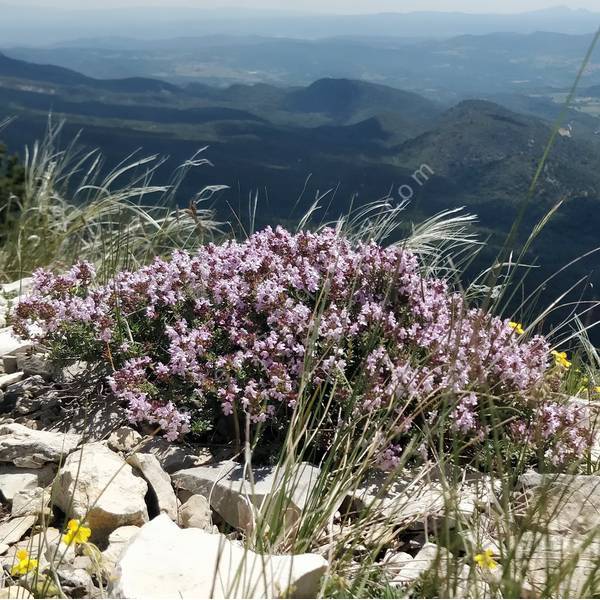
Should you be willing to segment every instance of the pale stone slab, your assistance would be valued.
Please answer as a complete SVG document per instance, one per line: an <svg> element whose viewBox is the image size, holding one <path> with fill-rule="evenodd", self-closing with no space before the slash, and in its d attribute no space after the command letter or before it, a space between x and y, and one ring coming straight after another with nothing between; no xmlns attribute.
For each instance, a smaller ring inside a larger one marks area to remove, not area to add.
<svg viewBox="0 0 600 600"><path fill-rule="evenodd" d="M259 555L229 540L221 534L212 534L199 529L180 529L165 515L160 515L142 528L125 550L114 573L114 584L108 595L115 598L142 598L146 599L189 598L315 598L320 590L321 580L327 569L327 561L322 557L313 554L273 556Z"/></svg>
<svg viewBox="0 0 600 600"><path fill-rule="evenodd" d="M176 472L171 478L176 488L186 490L194 494L201 494L209 500L210 504L230 525L245 530L253 529L255 510L263 510L278 492L284 494L285 502L279 504L278 511L285 507L285 523L291 525L296 522L307 503L314 485L317 483L320 473L319 469L307 463L297 465L293 473L285 474L282 470L275 467L265 467L253 468L251 474L241 465L232 461L224 461L219 463L191 468Z"/></svg>
<svg viewBox="0 0 600 600"><path fill-rule="evenodd" d="M157 458L152 454L135 453L127 459L128 464L137 469L143 476L156 496L159 511L165 513L173 520L177 520L178 507L177 498L173 489L170 476L163 470Z"/></svg>
<svg viewBox="0 0 600 600"><path fill-rule="evenodd" d="M28 516L18 517L5 522L0 525L0 544L7 544L9 545L20 541L27 531L33 527L37 520L36 516L26 515Z"/></svg>
<svg viewBox="0 0 600 600"><path fill-rule="evenodd" d="M17 467L34 468L39 468L48 463L57 463L65 456L73 451L78 445L81 439L80 435L58 433L48 431L34 430L16 423L0 425L0 462L13 462Z"/></svg>
<svg viewBox="0 0 600 600"><path fill-rule="evenodd" d="M100 443L84 444L81 449L69 455L66 459L55 480L53 501L69 516L86 520L92 530L92 540L102 540L117 528L126 525L141 525L149 519L145 499L148 488L145 480L134 473L132 468L118 455Z"/></svg>

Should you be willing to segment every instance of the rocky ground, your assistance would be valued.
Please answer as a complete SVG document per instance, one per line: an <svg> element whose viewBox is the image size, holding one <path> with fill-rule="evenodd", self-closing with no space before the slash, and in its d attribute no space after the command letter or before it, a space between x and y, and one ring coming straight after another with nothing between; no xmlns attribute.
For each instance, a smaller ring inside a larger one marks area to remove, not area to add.
<svg viewBox="0 0 600 600"><path fill-rule="evenodd" d="M502 501L503 483L479 473L464 473L449 502L444 478L432 468L422 476L409 473L387 490L385 474L375 473L347 496L309 554L266 556L246 550L243 542L256 526L256 513L283 484L276 467L255 467L250 483L248 472L232 452L166 442L163 438L143 434L128 426L122 407L85 393L85 364L68 371L55 369L38 350L14 337L9 327L0 330L0 556L3 570L0 598L42 596L79 598L258 597L317 597L336 548L347 539L354 557L349 563L348 577L372 547L382 548L375 565L401 593L431 570L446 570L445 576L454 578L453 595L488 596L499 571L484 573L472 555L487 550L500 569L515 530L499 525L506 513ZM542 476L533 472L522 476L511 504L511 518L517 525L542 496L552 499L539 504L546 512L512 548L535 548L527 557L527 588L535 595L547 583L547 564L560 564L567 554L577 556L574 576L564 583L564 596L581 594L600 553L594 534L600 526L600 479L595 476L560 476L549 486ZM290 528L298 521L319 476L319 467L303 463L296 465L295 484L287 499ZM351 515L376 504L371 522L353 531ZM90 529L89 539L65 538L71 518ZM440 543L442 527L461 543L460 556L452 556L452 543ZM23 559L23 549L28 553L23 574L14 569ZM541 543L530 544L542 528L545 534ZM35 569L27 570L27 560L37 561ZM577 544L588 534L584 548Z"/></svg>
<svg viewBox="0 0 600 600"><path fill-rule="evenodd" d="M2 416L0 420L0 491L3 511L0 526L0 551L4 572L4 585L0 597L20 597L61 594L74 598L91 597L253 596L274 597L292 588L298 597L316 596L328 562L318 554L264 557L243 549L242 533L251 526L252 516L238 462L218 460L211 451L169 443L163 439L143 436L127 425L121 408L104 403L102 407L73 405L69 373L57 373L43 357L13 337L9 328L0 332L0 352L4 373L0 377ZM92 531L86 543L66 545L64 537L65 523L74 517ZM258 503L277 484L271 469L254 475L259 479L250 501ZM32 572L19 577L12 572L23 549L37 562L40 576L36 582ZM300 511L309 488L308 479L293 507ZM315 475L312 467L306 466L306 478Z"/></svg>

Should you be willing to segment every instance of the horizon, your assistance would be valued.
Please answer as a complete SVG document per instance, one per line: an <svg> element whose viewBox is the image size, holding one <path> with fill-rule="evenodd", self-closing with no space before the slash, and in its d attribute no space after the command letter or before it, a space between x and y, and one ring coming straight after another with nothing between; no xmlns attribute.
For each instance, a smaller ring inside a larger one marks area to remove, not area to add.
<svg viewBox="0 0 600 600"><path fill-rule="evenodd" d="M392 13L399 14L424 13L443 13L484 15L516 15L537 12L565 11L599 13L600 9L596 0L583 0L559 3L543 0L529 0L525 3L517 0L507 0L501 3L494 0L486 5L494 7L483 11L480 4L473 0L464 0L458 3L445 0L431 0L424 2L415 2L416 6L396 6L397 0L361 0L352 3L352 10L348 10L348 3L337 0L307 0L302 8L282 6L280 1L272 0L213 0L201 3L180 1L176 6L172 6L169 0L147 0L143 3L138 0L93 0L84 6L76 0L43 1L39 0L17 5L10 1L0 3L5 8L24 10L28 8L60 10L79 13L115 10L142 10L167 8L171 11L196 9L213 12L226 12L238 10L286 14L319 15L337 14L346 15L368 15Z"/></svg>

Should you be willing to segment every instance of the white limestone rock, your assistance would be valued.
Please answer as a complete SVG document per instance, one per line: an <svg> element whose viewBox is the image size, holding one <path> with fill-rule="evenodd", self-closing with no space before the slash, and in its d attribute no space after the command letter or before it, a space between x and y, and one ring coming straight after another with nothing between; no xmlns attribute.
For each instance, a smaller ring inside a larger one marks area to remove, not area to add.
<svg viewBox="0 0 600 600"><path fill-rule="evenodd" d="M32 347L31 342L25 341L15 335L13 331L12 327L6 327L0 330L0 357L7 355L14 354L18 352L23 351Z"/></svg>
<svg viewBox="0 0 600 600"><path fill-rule="evenodd" d="M176 488L205 496L213 507L225 521L234 527L248 531L253 528L255 511L264 509L269 501L279 492L285 494L286 508L284 519L286 526L293 526L298 519L308 500L313 487L317 482L320 472L318 468L306 463L300 463L296 468L296 472L286 478L283 472L275 467L261 467L252 469L252 483L248 476L244 474L244 466L232 461L225 461L219 463L191 468L176 472L171 478ZM276 510L281 510L281 503Z"/></svg>
<svg viewBox="0 0 600 600"><path fill-rule="evenodd" d="M71 598L89 598L92 594L94 587L91 575L86 570L77 568L67 563L62 563L56 570L56 574L61 585L61 589Z"/></svg>
<svg viewBox="0 0 600 600"><path fill-rule="evenodd" d="M139 445L143 438L139 433L130 427L124 426L113 431L108 439L108 445L112 450L117 452L128 453L132 451Z"/></svg>
<svg viewBox="0 0 600 600"><path fill-rule="evenodd" d="M199 529L181 529L165 515L161 515L142 527L139 533L127 547L119 561L113 577L114 584L108 594L115 598L141 598L150 599L173 598L276 598L280 597L313 598L318 594L322 577L327 569L326 559L313 554L290 556L263 556L246 549L219 534L212 534Z"/></svg>
<svg viewBox="0 0 600 600"><path fill-rule="evenodd" d="M8 296L14 296L23 295L28 293L32 290L33 286L33 277L26 277L9 283L1 284L0 289L3 295Z"/></svg>
<svg viewBox="0 0 600 600"><path fill-rule="evenodd" d="M528 531L518 539L513 547L515 552L515 564L522 565L522 572L525 576L525 582L532 589L531 598L547 596L547 589L556 590L556 598L567 598L597 597L600 592L600 586L597 580L598 558L600 554L600 543L586 536L572 532L571 535Z"/></svg>
<svg viewBox="0 0 600 600"><path fill-rule="evenodd" d="M10 545L20 541L24 536L33 526L37 522L37 517L29 515L11 519L0 524L0 544Z"/></svg>
<svg viewBox="0 0 600 600"><path fill-rule="evenodd" d="M130 540L131 540L140 532L140 527L136 526L124 526L118 528L111 533L108 538L108 546L104 552L102 553L104 562L113 566L117 563Z"/></svg>
<svg viewBox="0 0 600 600"><path fill-rule="evenodd" d="M595 475L582 475L554 474L546 476L530 471L521 476L518 482L522 495L518 503L520 509L517 516L525 515L529 528L541 528L548 533L559 534L570 534L574 532L585 534L597 531L600 526L600 477Z"/></svg>
<svg viewBox="0 0 600 600"><path fill-rule="evenodd" d="M44 547L44 556L48 564L57 566L66 563L70 563L74 561L76 552L76 544L65 544L61 536L54 540L46 543Z"/></svg>
<svg viewBox="0 0 600 600"><path fill-rule="evenodd" d="M59 371L55 365L54 366L46 354L36 353L22 352L17 354L17 369L23 372L27 377L32 376L40 376L46 381L54 380Z"/></svg>
<svg viewBox="0 0 600 600"><path fill-rule="evenodd" d="M11 547L2 560L2 565L7 568L14 564L16 559L16 552L21 549L27 550L31 558L37 558L40 562L40 567L43 567L47 562L45 556L48 547L54 544L59 543L62 537L62 532L55 528L51 527L47 527L27 539L23 540Z"/></svg>
<svg viewBox="0 0 600 600"><path fill-rule="evenodd" d="M67 424L69 433L81 435L85 442L91 442L103 440L109 436L114 430L122 425L127 420L126 409L116 401L107 401L104 397L81 405L70 411L69 419Z"/></svg>
<svg viewBox="0 0 600 600"><path fill-rule="evenodd" d="M405 552L396 552L388 551L384 557L384 559L381 565L390 578L391 580L400 572L402 568L406 566L413 561L413 557L409 554Z"/></svg>
<svg viewBox="0 0 600 600"><path fill-rule="evenodd" d="M0 462L13 462L17 467L32 468L39 468L48 463L56 463L74 450L80 442L81 437L77 435L46 431L34 430L16 423L0 424Z"/></svg>
<svg viewBox="0 0 600 600"><path fill-rule="evenodd" d="M20 492L46 486L53 480L55 473L55 469L51 464L39 469L31 469L21 468L10 465L0 464L0 494L3 500L12 504L15 495Z"/></svg>
<svg viewBox="0 0 600 600"><path fill-rule="evenodd" d="M0 589L0 599L15 599L24 600L34 598L34 596L26 589L20 586L12 585L7 587Z"/></svg>
<svg viewBox="0 0 600 600"><path fill-rule="evenodd" d="M477 473L466 473L455 479L462 482L456 486L436 471L413 472L406 470L391 480L389 474L378 472L370 473L365 482L348 496L356 510L362 510L366 508L379 515L380 520L388 527L399 526L415 530L424 529L435 530L440 522L445 521L443 527L456 525L458 521L468 520L479 507L489 504L497 490L497 483L487 476Z"/></svg>
<svg viewBox="0 0 600 600"><path fill-rule="evenodd" d="M51 497L50 490L40 487L29 489L25 489L18 492L14 495L12 504L11 513L12 518L29 515L33 515L39 518L43 516L49 516L51 511L50 506Z"/></svg>
<svg viewBox="0 0 600 600"><path fill-rule="evenodd" d="M179 509L179 524L184 528L198 528L206 530L212 530L212 514L209 502L206 497L199 494L193 494Z"/></svg>
<svg viewBox="0 0 600 600"><path fill-rule="evenodd" d="M0 390L6 390L10 386L20 382L24 378L24 374L21 370L14 373L0 375Z"/></svg>
<svg viewBox="0 0 600 600"><path fill-rule="evenodd" d="M207 449L201 449L198 455L198 449L190 450L186 446L170 442L162 437L153 437L142 445L139 449L140 452L154 454L157 458L165 471L170 474L180 470L198 466L212 461L212 453Z"/></svg>
<svg viewBox="0 0 600 600"><path fill-rule="evenodd" d="M54 485L54 501L68 516L86 520L92 530L92 539L97 541L103 539L116 529L124 525L141 525L149 519L145 499L148 487L144 479L134 473L132 468L117 454L99 443L84 444L81 449L69 455L57 476Z"/></svg>
<svg viewBox="0 0 600 600"><path fill-rule="evenodd" d="M159 512L165 513L173 520L177 520L178 507L177 498L173 489L170 476L163 470L157 458L152 454L135 453L126 460L129 464L140 472L149 485L156 498Z"/></svg>
<svg viewBox="0 0 600 600"><path fill-rule="evenodd" d="M392 580L392 584L398 586L403 587L411 584L418 580L422 575L434 568L438 569L442 576L447 572L448 567L448 563L452 556L448 551L432 543L427 543L423 547L410 562L403 564Z"/></svg>

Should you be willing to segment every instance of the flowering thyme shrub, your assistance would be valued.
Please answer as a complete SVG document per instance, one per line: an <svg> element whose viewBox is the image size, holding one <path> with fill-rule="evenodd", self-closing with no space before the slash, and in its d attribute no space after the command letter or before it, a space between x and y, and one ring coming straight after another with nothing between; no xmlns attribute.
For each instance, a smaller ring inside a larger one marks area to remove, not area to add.
<svg viewBox="0 0 600 600"><path fill-rule="evenodd" d="M157 423L171 441L189 430L191 415L217 409L228 415L285 428L301 388L308 393L328 389L333 396L332 423L355 415L387 411L395 416L394 443L381 453L387 463L392 463L398 447L420 420L433 419L443 404L452 406L448 428L459 434L483 441L488 432L482 418L491 397L513 417L507 434L548 451L550 457L561 461L582 451L586 438L575 416L563 414L566 409L534 393L544 381L549 362L549 348L542 336L526 340L507 322L465 305L461 296L451 292L443 281L421 277L416 256L397 247L385 248L373 243L353 244L330 228L318 233L291 234L281 228L267 229L240 243L234 241L202 247L195 255L176 251L170 260L158 259L138 271L120 273L105 285L94 285L94 271L89 264L78 264L65 275L36 271L34 292L16 306L14 328L20 335L50 344L57 356L103 361L112 369L109 379L114 394L127 404L131 421Z"/></svg>

